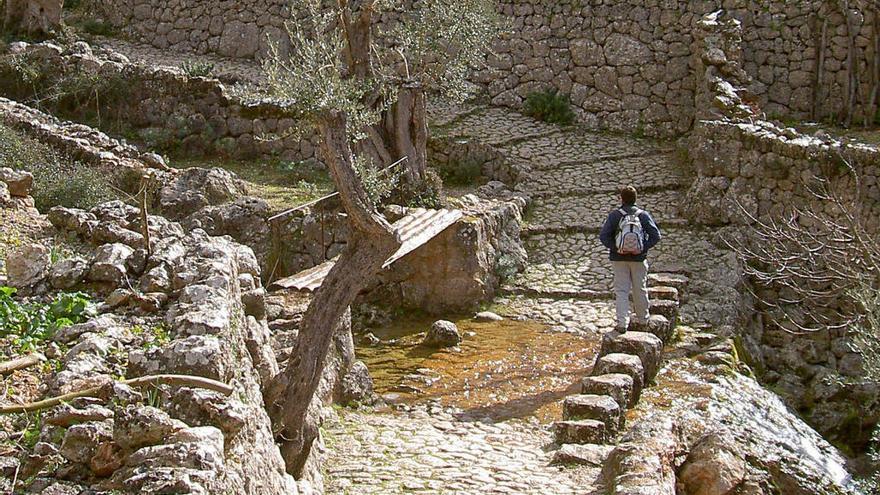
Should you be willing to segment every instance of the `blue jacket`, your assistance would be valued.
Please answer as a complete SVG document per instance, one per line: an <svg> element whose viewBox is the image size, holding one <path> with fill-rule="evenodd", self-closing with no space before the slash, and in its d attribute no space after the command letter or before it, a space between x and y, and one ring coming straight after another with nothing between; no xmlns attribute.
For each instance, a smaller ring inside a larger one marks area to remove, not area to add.
<svg viewBox="0 0 880 495"><path fill-rule="evenodd" d="M648 251L656 245L661 239L661 232L652 217L648 212L643 210L639 217L645 237L644 244L645 251L639 255L620 255L616 253L616 235L619 224L623 217L619 210L622 209L631 214L637 207L634 205L624 205L610 212L602 228L600 235L600 239L603 245L609 248L610 256L610 261L633 261L640 262L646 259Z"/></svg>

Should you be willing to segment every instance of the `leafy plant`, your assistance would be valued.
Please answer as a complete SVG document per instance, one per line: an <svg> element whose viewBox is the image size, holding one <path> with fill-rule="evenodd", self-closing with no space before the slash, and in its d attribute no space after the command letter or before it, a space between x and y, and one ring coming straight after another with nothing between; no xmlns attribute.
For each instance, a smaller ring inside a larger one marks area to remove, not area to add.
<svg viewBox="0 0 880 495"><path fill-rule="evenodd" d="M187 76L194 77L212 77L215 66L213 63L201 60L185 60L180 66L184 71Z"/></svg>
<svg viewBox="0 0 880 495"><path fill-rule="evenodd" d="M443 185L442 180L435 170L429 168L426 173L424 182L418 185L414 186L407 184L403 184L401 195L404 198L411 198L406 205L410 207L418 207L432 209L442 208L444 206L443 193Z"/></svg>
<svg viewBox="0 0 880 495"><path fill-rule="evenodd" d="M30 450L34 447L39 440L39 438L42 428L43 421L42 420L42 411L36 411L34 414L27 417L27 425L23 432L21 439L21 442L23 446Z"/></svg>
<svg viewBox="0 0 880 495"><path fill-rule="evenodd" d="M378 205L382 199L388 197L398 184L399 180L400 174L393 171L384 171L376 169L370 160L357 157L354 161L355 170L362 182L368 196L371 202L374 206Z"/></svg>
<svg viewBox="0 0 880 495"><path fill-rule="evenodd" d="M82 292L68 293L61 293L48 303L42 303L34 302L21 304L13 299L16 289L0 285L0 336L15 336L14 343L21 352L34 351L40 343L51 338L61 328L85 321L94 315L94 306L88 296Z"/></svg>
<svg viewBox="0 0 880 495"><path fill-rule="evenodd" d="M87 34L102 36L111 36L115 34L116 30L112 24L96 19L87 19L82 24L82 28Z"/></svg>
<svg viewBox="0 0 880 495"><path fill-rule="evenodd" d="M515 258L507 254L502 254L495 260L495 272L501 282L505 282L511 279L521 270L521 266L517 262Z"/></svg>
<svg viewBox="0 0 880 495"><path fill-rule="evenodd" d="M554 89L551 89L543 91L530 93L525 100L523 109L524 113L542 121L564 125L570 125L575 122L576 116L572 108L568 97L560 94Z"/></svg>

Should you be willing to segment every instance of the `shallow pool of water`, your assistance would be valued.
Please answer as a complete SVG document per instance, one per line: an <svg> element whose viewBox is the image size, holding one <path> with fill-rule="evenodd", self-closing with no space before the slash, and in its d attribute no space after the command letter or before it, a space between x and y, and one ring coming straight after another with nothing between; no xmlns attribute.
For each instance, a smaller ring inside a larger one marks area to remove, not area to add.
<svg viewBox="0 0 880 495"><path fill-rule="evenodd" d="M489 417L495 420L533 416L544 422L560 419L560 402L589 371L599 340L597 336L587 337L553 331L542 324L530 321L507 320L482 324L464 318L455 321L464 339L458 348L430 349L419 344L433 320L424 318L401 318L390 325L372 332L384 342L374 346L358 344L357 353L370 369L377 393L394 402L416 403L435 399L448 406L455 406L476 417Z"/></svg>

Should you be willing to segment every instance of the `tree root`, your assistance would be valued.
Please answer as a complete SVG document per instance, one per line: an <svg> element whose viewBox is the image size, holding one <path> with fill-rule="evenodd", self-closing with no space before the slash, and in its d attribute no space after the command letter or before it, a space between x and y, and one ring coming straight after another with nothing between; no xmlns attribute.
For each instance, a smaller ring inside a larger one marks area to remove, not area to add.
<svg viewBox="0 0 880 495"><path fill-rule="evenodd" d="M46 357L42 354L38 353L34 353L23 356L4 362L0 363L0 375L6 375L19 370L27 368L46 361Z"/></svg>

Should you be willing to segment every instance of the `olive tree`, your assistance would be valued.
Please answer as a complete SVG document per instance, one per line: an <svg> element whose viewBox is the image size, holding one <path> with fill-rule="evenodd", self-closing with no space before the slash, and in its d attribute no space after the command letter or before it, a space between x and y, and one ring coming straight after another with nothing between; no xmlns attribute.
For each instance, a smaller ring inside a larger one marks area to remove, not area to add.
<svg viewBox="0 0 880 495"><path fill-rule="evenodd" d="M345 111L359 119L352 124L354 152L376 165L406 157L404 180L411 187L418 187L427 175L427 99L433 95L460 100L468 95L470 84L467 79L472 68L482 64L492 42L500 32L500 20L490 0L357 0L296 0L297 20L285 26L293 47L283 54L276 44L272 46L264 65L268 78L268 92L271 97L286 101L308 102L326 91L334 91L333 97L345 100ZM344 79L349 86L345 94L339 94L325 85L329 72L331 79Z"/></svg>
<svg viewBox="0 0 880 495"><path fill-rule="evenodd" d="M355 297L380 270L385 260L400 246L400 238L376 208L376 198L365 189L362 172L407 156L404 179L412 186L425 179L427 133L426 96L430 90L453 96L463 96L469 69L488 45L497 27L493 4L485 0L421 0L410 9L388 0L333 1L301 0L295 5L296 21L287 25L292 47L288 56L274 46L264 65L267 78L266 91L262 95L300 123L297 130L318 133L320 156L331 173L350 223L349 239L337 262L315 294L302 320L299 336L286 368L271 383L265 394L275 433L289 472L300 477L319 427L307 413L319 381L331 341ZM378 23L381 15L394 20Z"/></svg>

